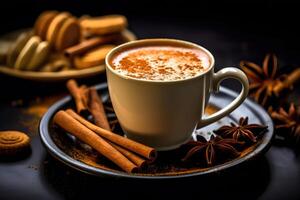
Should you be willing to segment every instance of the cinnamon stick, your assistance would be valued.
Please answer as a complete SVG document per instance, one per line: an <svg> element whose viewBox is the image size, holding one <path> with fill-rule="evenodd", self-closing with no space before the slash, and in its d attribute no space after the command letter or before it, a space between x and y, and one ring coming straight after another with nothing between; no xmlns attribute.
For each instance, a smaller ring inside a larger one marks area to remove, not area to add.
<svg viewBox="0 0 300 200"><path fill-rule="evenodd" d="M89 100L90 98L89 105L89 110L93 117L96 125L100 127L109 131L111 131L110 125L107 119L102 100L99 96L97 90L93 87L89 89ZM122 147L111 142L108 142L119 151L140 168L141 167L142 167L146 164L146 160L129 151Z"/></svg>
<svg viewBox="0 0 300 200"><path fill-rule="evenodd" d="M80 91L80 95L83 102L83 103L87 108L88 110L89 98L89 89L86 85L82 85L79 87Z"/></svg>
<svg viewBox="0 0 300 200"><path fill-rule="evenodd" d="M292 85L296 82L300 80L300 68L298 68L296 69L290 74L286 76L285 80L281 81L279 81L277 85L274 88L274 92L277 97L282 91L282 90L292 87Z"/></svg>
<svg viewBox="0 0 300 200"><path fill-rule="evenodd" d="M102 100L99 96L97 92L96 88L93 87L89 89L89 97L90 99L88 107L90 112L94 118L95 124L100 127L109 131L111 131L111 129L108 121L106 115L103 104Z"/></svg>
<svg viewBox="0 0 300 200"><path fill-rule="evenodd" d="M107 142L94 132L75 119L65 111L60 111L55 114L54 119L54 123L55 123L65 130L93 148L101 154L113 162L125 171L130 173L135 172L137 171L138 167L129 160L115 148ZM75 112L74 113L77 115Z"/></svg>
<svg viewBox="0 0 300 200"><path fill-rule="evenodd" d="M66 86L69 91L71 95L74 99L76 106L77 112L80 114L85 114L88 110L86 103L84 101L83 89L80 89L77 84L75 80L73 79L72 79L67 82Z"/></svg>
<svg viewBox="0 0 300 200"><path fill-rule="evenodd" d="M111 142L109 142L110 144L120 152L131 161L140 168L144 166L145 166L146 162L146 160L127 150L126 149Z"/></svg>
<svg viewBox="0 0 300 200"><path fill-rule="evenodd" d="M152 161L156 158L156 153L155 149L142 144L129 139L121 136L110 131L106 130L91 123L70 109L67 109L66 112L75 119L77 120L88 128L96 133L102 137L114 143L131 151Z"/></svg>
<svg viewBox="0 0 300 200"><path fill-rule="evenodd" d="M82 42L74 46L68 48L64 51L64 55L68 57L74 57L72 56L83 54L92 49L100 45L106 44L112 42L118 38L119 36L119 34L114 34L110 35L99 37L89 39Z"/></svg>

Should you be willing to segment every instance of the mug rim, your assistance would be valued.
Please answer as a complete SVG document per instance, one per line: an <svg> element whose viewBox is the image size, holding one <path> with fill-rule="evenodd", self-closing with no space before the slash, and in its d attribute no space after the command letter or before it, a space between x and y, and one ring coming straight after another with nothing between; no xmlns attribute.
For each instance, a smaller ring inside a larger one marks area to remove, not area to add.
<svg viewBox="0 0 300 200"><path fill-rule="evenodd" d="M108 53L105 58L105 62L106 68L116 75L120 77L125 79L137 81L142 82L161 83L165 83L182 82L196 79L205 75L210 72L213 68L215 63L215 61L214 57L211 52L202 46L195 43L183 40L178 39L160 38L151 38L149 39L143 39L127 42L123 44L117 46L108 52ZM210 60L210 64L209 66L204 72L192 77L183 79L175 80L153 80L141 79L124 75L121 74L117 72L113 69L112 68L109 62L111 60L112 56L116 54L121 49L132 46L137 45L141 43L141 47L146 45L142 45L142 44L146 42L146 43L165 42L171 42L181 44L185 44L185 45L194 47L201 50L208 55Z"/></svg>

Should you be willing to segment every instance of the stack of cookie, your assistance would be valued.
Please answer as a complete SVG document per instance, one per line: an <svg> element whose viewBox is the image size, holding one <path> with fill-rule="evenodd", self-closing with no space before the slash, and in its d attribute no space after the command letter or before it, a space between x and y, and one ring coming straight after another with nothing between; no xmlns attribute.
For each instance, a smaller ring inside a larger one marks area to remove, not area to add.
<svg viewBox="0 0 300 200"><path fill-rule="evenodd" d="M104 63L104 59L107 53L118 44L123 43L121 33L127 26L127 19L121 15L113 15L98 17L94 17L84 16L79 19L67 12L49 11L45 11L36 20L33 31L20 34L14 43L9 48L6 55L6 65L19 70L40 71L58 71L70 69L80 69L92 67L100 65Z"/></svg>
<svg viewBox="0 0 300 200"><path fill-rule="evenodd" d="M81 32L77 18L73 16L67 12L63 12L59 13L56 11L46 11L40 15L36 21L34 28L35 34L39 36L42 40L46 40L56 51L61 51L68 47L72 46L80 42Z"/></svg>
<svg viewBox="0 0 300 200"><path fill-rule="evenodd" d="M97 17L89 17L85 16L80 19L80 25L82 33L84 39L81 43L76 46L69 48L65 50L65 55L67 55L74 58L73 61L75 68L80 69L86 68L102 64L104 61L106 54L116 46L112 44L107 44L120 40L121 36L120 34L127 26L127 20L124 16L120 15L107 15L109 16Z"/></svg>
<svg viewBox="0 0 300 200"><path fill-rule="evenodd" d="M40 37L36 36L35 36L31 33L22 33L17 39L15 43L12 44L8 51L7 58L7 65L11 67L13 67L20 70L35 70L44 63L47 58L49 54L50 46L49 48L49 43L46 41L42 41Z"/></svg>

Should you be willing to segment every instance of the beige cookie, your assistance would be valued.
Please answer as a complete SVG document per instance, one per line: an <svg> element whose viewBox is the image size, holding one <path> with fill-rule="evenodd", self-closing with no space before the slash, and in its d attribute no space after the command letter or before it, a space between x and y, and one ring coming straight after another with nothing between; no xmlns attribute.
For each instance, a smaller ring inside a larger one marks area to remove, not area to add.
<svg viewBox="0 0 300 200"><path fill-rule="evenodd" d="M17 58L19 54L25 45L31 37L32 35L31 31L30 33L23 33L19 35L15 42L11 44L10 48L8 50L7 56L6 60L7 66L13 67L15 64Z"/></svg>
<svg viewBox="0 0 300 200"><path fill-rule="evenodd" d="M126 28L127 24L127 20L125 16L119 15L106 15L108 16L96 17L82 19L80 22L80 25L85 32L98 35L109 34L117 32L120 32Z"/></svg>
<svg viewBox="0 0 300 200"><path fill-rule="evenodd" d="M26 67L26 70L35 70L41 66L44 63L48 56L50 51L49 43L46 41L42 41L44 42L39 43L30 61Z"/></svg>
<svg viewBox="0 0 300 200"><path fill-rule="evenodd" d="M116 46L113 45L104 45L90 51L82 56L78 57L75 57L74 62L75 67L79 69L87 68L103 64L107 53Z"/></svg>
<svg viewBox="0 0 300 200"><path fill-rule="evenodd" d="M63 24L60 29L57 35L55 42L55 46L56 50L61 51L65 49L78 43L80 43L79 42L81 35L80 31L80 27L76 18L74 17L69 17Z"/></svg>
<svg viewBox="0 0 300 200"><path fill-rule="evenodd" d="M55 17L58 13L57 11L46 11L42 13L37 19L34 26L34 30L35 34L39 36L42 40L45 40L46 38L47 31L50 24Z"/></svg>
<svg viewBox="0 0 300 200"><path fill-rule="evenodd" d="M59 33L60 29L63 25L66 20L70 17L70 13L66 12L63 12L59 14L55 16L55 17L51 22L49 26L47 31L46 38L50 45L53 46L55 43L56 38Z"/></svg>
<svg viewBox="0 0 300 200"><path fill-rule="evenodd" d="M14 66L15 66L16 69L22 69L26 68L26 67L29 63L34 54L36 49L41 41L41 39L37 36L32 36L25 45L18 56Z"/></svg>

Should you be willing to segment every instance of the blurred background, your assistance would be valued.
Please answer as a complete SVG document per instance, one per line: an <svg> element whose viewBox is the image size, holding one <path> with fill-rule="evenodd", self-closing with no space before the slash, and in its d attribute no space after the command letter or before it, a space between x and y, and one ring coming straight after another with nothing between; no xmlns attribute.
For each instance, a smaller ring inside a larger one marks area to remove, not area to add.
<svg viewBox="0 0 300 200"><path fill-rule="evenodd" d="M28 27L32 27L38 15L45 10L51 10L68 11L79 17L83 15L99 16L109 14L123 14L128 18L129 24L129 29L135 33L138 38L152 38L159 37L176 38L191 41L199 44L205 47L211 51L215 57L217 70L222 67L239 65L239 61L244 59L253 61L261 64L265 54L271 52L276 54L279 59L279 65L284 72L289 71L300 65L300 61L299 54L300 50L299 29L298 30L300 16L298 12L299 8L297 1L287 0L274 1L270 0L228 0L224 1L210 0L168 0L145 0L141 1L135 0L39 0L28 0L24 1L12 0L8 0L2 3L0 10L0 34L4 34L13 30Z"/></svg>
<svg viewBox="0 0 300 200"><path fill-rule="evenodd" d="M222 37L226 37L226 41L230 43L232 42L241 44L241 50L250 52L267 52L271 51L282 55L284 60L289 60L289 65L298 62L295 57L299 51L299 32L298 27L300 18L298 12L299 8L297 1L287 0L283 1L261 0L228 0L224 1L210 0L180 0L165 1L161 0L146 0L142 1L134 0L111 0L107 1L91 0L29 0L23 1L13 0L9 0L2 3L0 10L0 22L2 25L0 28L0 34L16 29L32 26L37 16L44 10L52 10L69 11L75 15L80 16L84 14L95 16L117 13L126 15L129 20L129 28L135 32L139 38L160 37L167 37L178 38L197 42L218 54L223 48L217 48L214 42L224 46ZM235 64L226 61L221 64ZM249 55L243 54L243 57L249 57ZM227 54L233 49L229 48ZM289 55L286 55L288 50Z"/></svg>

